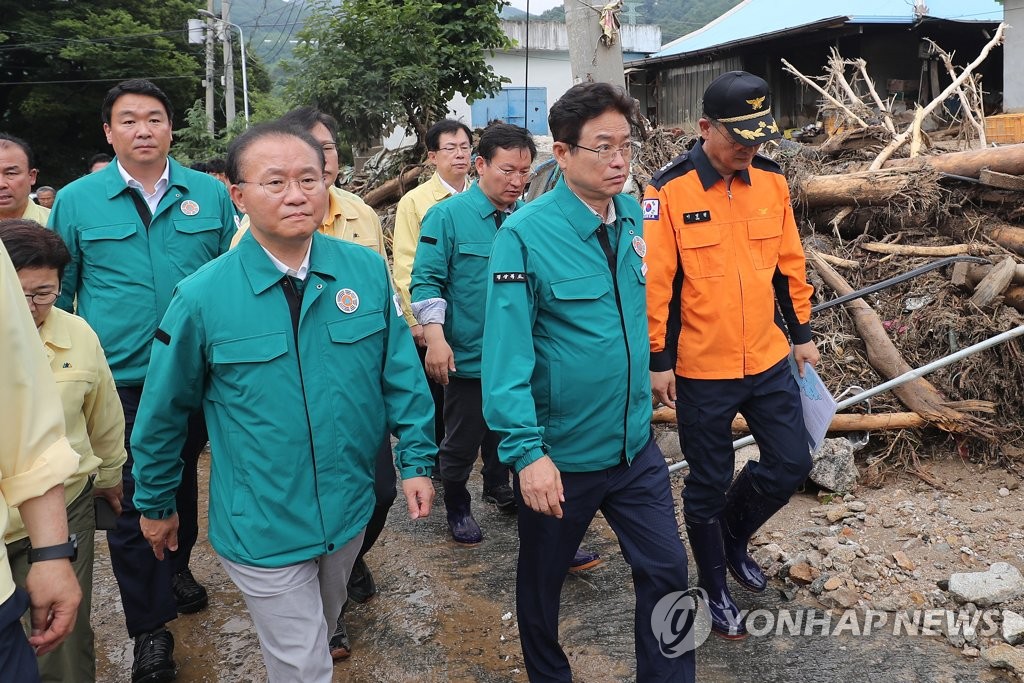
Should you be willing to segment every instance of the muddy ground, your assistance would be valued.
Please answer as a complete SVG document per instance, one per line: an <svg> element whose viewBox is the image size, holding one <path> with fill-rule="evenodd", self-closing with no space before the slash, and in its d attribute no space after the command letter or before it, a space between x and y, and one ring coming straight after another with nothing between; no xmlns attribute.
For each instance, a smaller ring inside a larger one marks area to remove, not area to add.
<svg viewBox="0 0 1024 683"><path fill-rule="evenodd" d="M348 620L354 651L352 658L335 666L335 682L447 681L526 682L514 611L515 521L489 506L474 503L486 540L476 548L457 547L447 539L442 508L425 520L410 522L400 494L383 535L367 558L381 591L374 601L349 609ZM863 511L836 524L825 518L828 507L844 503L803 492L754 539L763 547L775 542L789 558L817 562L819 574L834 571L821 539L834 536L867 552L865 562L878 559L878 569L849 574L836 561L835 572L858 599L858 608L904 609L944 605L948 598L935 584L955 571L982 571L990 562L1003 561L1024 567L1024 536L1020 533L1024 496L1019 488L1001 496L1008 474L984 468L952 458L928 464L930 475L943 486L940 490L909 477L880 489L857 489L854 499L865 504ZM698 650L698 679L712 683L745 680L779 683L794 681L1011 681L1013 675L992 668L969 648L989 642L952 643L943 635L893 635L890 626L865 635L794 635L773 633L730 643L712 636ZM578 681L589 683L634 681L632 642L632 595L629 573L608 525L598 516L584 544L603 553L604 565L578 576L569 576L563 592L561 636ZM170 625L175 637L180 682L265 681L258 645L243 603L206 542L204 527L191 564L196 577L210 589L210 607L199 614L182 616ZM93 615L100 681L129 681L132 647L124 632L121 609L103 538L98 539ZM744 609L824 610L835 602L828 591L816 593L787 577L782 559L769 568L776 575L766 593L757 596L734 587L734 595ZM892 554L901 550L912 560L913 570L893 567ZM672 484L680 491L683 477L675 475ZM475 474L470 489L479 492L479 477Z"/></svg>

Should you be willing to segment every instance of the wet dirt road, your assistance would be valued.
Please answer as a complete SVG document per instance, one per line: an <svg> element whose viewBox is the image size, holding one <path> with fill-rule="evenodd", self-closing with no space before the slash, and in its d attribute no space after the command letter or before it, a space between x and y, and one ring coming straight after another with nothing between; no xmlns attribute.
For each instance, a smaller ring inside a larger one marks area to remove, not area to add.
<svg viewBox="0 0 1024 683"><path fill-rule="evenodd" d="M443 509L435 509L430 518L412 523L400 493L383 536L367 558L381 593L368 604L351 606L347 616L354 652L350 660L335 665L335 682L465 681L498 683L526 681L514 612L515 520L489 506L473 502L486 540L476 548L457 547L447 539ZM712 636L698 650L698 680L712 683L754 680L769 683L820 681L926 681L938 683L1014 680L980 661L964 658L940 637L893 636L890 627L866 636L812 636L768 635L731 643ZM599 516L592 525L584 545L602 552L604 565L578 576L569 576L563 592L561 634L577 681L588 683L634 682L631 578L610 529ZM183 616L171 624L182 683L266 680L256 640L242 600L216 561L202 531L192 564L196 577L210 589L210 607L199 614ZM109 569L105 540L98 537L93 622L97 635L99 681L129 681L132 648L125 634L116 586ZM799 609L806 605L783 601L777 581L763 596L733 590L743 609ZM469 487L478 496L480 480L476 474Z"/></svg>

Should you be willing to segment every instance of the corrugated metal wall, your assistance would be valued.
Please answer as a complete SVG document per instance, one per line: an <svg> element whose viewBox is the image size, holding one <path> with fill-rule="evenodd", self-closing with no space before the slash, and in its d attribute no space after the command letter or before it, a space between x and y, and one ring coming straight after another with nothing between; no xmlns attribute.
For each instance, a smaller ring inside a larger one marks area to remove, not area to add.
<svg viewBox="0 0 1024 683"><path fill-rule="evenodd" d="M701 97L708 85L717 77L726 72L743 68L741 59L737 56L704 63L664 69L657 72L658 126L670 127L696 128L696 124L701 115Z"/></svg>

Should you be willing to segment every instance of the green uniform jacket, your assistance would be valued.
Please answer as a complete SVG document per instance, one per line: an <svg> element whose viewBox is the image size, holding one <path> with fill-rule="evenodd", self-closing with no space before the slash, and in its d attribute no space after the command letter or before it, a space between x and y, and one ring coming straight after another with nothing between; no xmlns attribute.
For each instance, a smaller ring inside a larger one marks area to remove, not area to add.
<svg viewBox="0 0 1024 683"><path fill-rule="evenodd" d="M154 332L169 302L176 283L228 249L235 230L235 211L222 182L211 176L188 169L169 158L169 184L147 230L130 195L142 196L127 186L113 161L105 169L81 178L61 190L50 215L49 226L62 237L71 254L71 261L65 269L58 306L70 313L77 295L77 311L97 333L118 386L140 386L145 380Z"/></svg>
<svg viewBox="0 0 1024 683"><path fill-rule="evenodd" d="M618 464L624 455L629 462L645 446L651 434L651 398L645 294L641 213L637 201L624 193L613 198L617 218L612 242L616 252L615 279L596 233L601 221L570 191L563 178L555 188L513 214L500 229L491 252L483 350L483 413L489 427L500 434L499 458L519 471L547 453L560 470L572 472L598 471Z"/></svg>
<svg viewBox="0 0 1024 683"><path fill-rule="evenodd" d="M314 233L297 334L294 329L280 273L250 233L232 250L181 282L160 326L132 438L136 507L148 518L165 518L173 512L182 469L179 451L187 433L186 416L201 405L207 421L213 457L210 477L209 539L217 552L232 561L251 566L278 567L305 561L341 548L365 527L374 505L373 486L375 455L389 432L400 437L394 456L402 478L429 475L433 457L433 406L407 324L395 308L385 260L367 248Z"/></svg>
<svg viewBox="0 0 1024 683"><path fill-rule="evenodd" d="M481 378L481 349L484 326L484 302L488 278L488 260L497 229L495 214L498 210L475 183L468 189L430 208L424 218L412 272L411 301L416 302L442 297L447 303L444 327L445 338L452 349L457 370L452 376L463 378ZM515 208L522 206L522 202L517 202Z"/></svg>

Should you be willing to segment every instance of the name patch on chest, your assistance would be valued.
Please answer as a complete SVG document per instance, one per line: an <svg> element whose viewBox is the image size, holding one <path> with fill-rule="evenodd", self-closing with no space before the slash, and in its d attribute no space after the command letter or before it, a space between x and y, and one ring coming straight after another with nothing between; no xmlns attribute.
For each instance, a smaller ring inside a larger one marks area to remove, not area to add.
<svg viewBox="0 0 1024 683"><path fill-rule="evenodd" d="M700 211L684 213L683 216L684 224L689 224L707 222L711 222L711 213L707 210Z"/></svg>
<svg viewBox="0 0 1024 683"><path fill-rule="evenodd" d="M525 272L495 272L493 275L493 283L524 283L527 281Z"/></svg>

